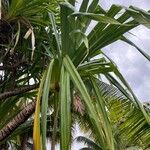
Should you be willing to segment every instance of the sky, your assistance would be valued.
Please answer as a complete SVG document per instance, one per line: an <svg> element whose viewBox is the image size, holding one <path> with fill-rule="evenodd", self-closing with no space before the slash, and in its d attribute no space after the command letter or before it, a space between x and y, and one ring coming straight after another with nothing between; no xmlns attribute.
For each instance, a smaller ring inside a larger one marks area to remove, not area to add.
<svg viewBox="0 0 150 150"><path fill-rule="evenodd" d="M119 68L119 69L126 79L136 95L140 101L144 102L146 101L150 101L150 76L150 65L149 61L140 54L136 49L129 45L123 42L119 41L116 42L108 46L103 49L105 53L109 55L115 62ZM132 30L129 31L135 35L135 36L132 35L128 33L126 34L125 35L143 50L149 54L150 56L150 29L147 28L143 26L140 26ZM150 1L148 0L101 0L100 4L105 8L109 8L112 4L117 4L125 6L128 6L132 5L141 8L145 10L150 10Z"/></svg>
<svg viewBox="0 0 150 150"><path fill-rule="evenodd" d="M123 42L119 41L116 42L104 48L103 50L109 57L113 59L113 60L117 65L120 71L128 82L134 92L138 98L141 102L150 101L150 64L148 60L143 56L133 47ZM139 47L150 55L150 30L143 26L140 26L136 28L130 31L130 32L134 34L135 36L132 35L128 33L124 34ZM150 0L100 0L100 4L103 8L108 9L109 9L112 4L117 4L125 6L129 6L132 5L140 8L146 10L150 10ZM83 144L79 144L75 142L74 142L72 146L72 150L78 150L84 146ZM78 126L77 124L76 127L74 131L75 135L75 137L81 135L83 135L83 133L79 131ZM57 150L59 150L59 146L57 144Z"/></svg>
<svg viewBox="0 0 150 150"><path fill-rule="evenodd" d="M104 48L103 50L106 54L110 56L117 65L120 71L128 82L134 92L138 98L141 102L150 101L150 64L148 60L143 56L133 47L123 42L119 41L116 42ZM132 30L130 32L134 34L135 36L132 35L128 33L126 34L125 35L138 46L150 55L150 30L143 26L139 26ZM100 3L103 8L108 9L109 9L112 4L117 4L125 6L129 6L132 5L140 8L146 10L150 10L150 0L100 0ZM78 150L84 146L85 145L74 143L72 147L72 150ZM78 126L76 129L76 135L74 136L81 135L83 134L78 130Z"/></svg>

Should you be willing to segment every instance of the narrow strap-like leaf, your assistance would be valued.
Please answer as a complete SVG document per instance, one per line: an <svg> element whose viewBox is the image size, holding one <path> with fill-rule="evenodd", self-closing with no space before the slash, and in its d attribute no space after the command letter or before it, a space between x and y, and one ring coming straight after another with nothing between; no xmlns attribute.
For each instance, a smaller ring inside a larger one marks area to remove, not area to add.
<svg viewBox="0 0 150 150"><path fill-rule="evenodd" d="M42 98L42 106L41 117L42 137L42 149L45 150L46 150L46 139L47 123L47 117L48 101L50 89L50 85L52 72L54 61L55 60L51 60L51 61L48 68L47 73L45 80L43 91Z"/></svg>
<svg viewBox="0 0 150 150"><path fill-rule="evenodd" d="M102 128L101 130L100 126L97 112L96 111L92 101L84 84L80 76L72 62L68 56L65 56L63 60L63 65L64 63L65 67L69 73L71 77L73 82L76 86L80 92L86 105L89 112L90 119L95 131L98 134L100 143L102 144L102 148L103 146L104 148L106 143L104 141Z"/></svg>
<svg viewBox="0 0 150 150"><path fill-rule="evenodd" d="M36 104L35 114L34 116L34 120L33 135L33 145L35 150L41 150L41 146L40 133L40 116L39 118L40 114L40 101L43 89L44 81L45 81L45 77L46 73L45 72L41 80L40 86L38 92Z"/></svg>
<svg viewBox="0 0 150 150"><path fill-rule="evenodd" d="M110 122L108 118L108 115L106 111L106 107L103 99L100 93L99 88L95 80L94 79L94 78L91 79L93 86L96 98L98 103L97 102L99 110L101 115L101 119L103 124L103 127L106 137L107 146L110 148L108 149L115 150L114 139L111 127Z"/></svg>
<svg viewBox="0 0 150 150"><path fill-rule="evenodd" d="M99 22L108 24L109 22L109 24L122 25L121 23L114 19L109 17L102 14L87 13L81 12L76 12L71 15L73 16L82 16L96 21L100 21ZM123 26L125 26L124 24Z"/></svg>
<svg viewBox="0 0 150 150"><path fill-rule="evenodd" d="M52 24L53 29L55 37L57 44L58 51L57 52L60 57L61 50L61 47L59 34L57 30L56 25L55 19L53 14L49 13L49 17Z"/></svg>
<svg viewBox="0 0 150 150"><path fill-rule="evenodd" d="M70 4L66 3L63 3L59 6L61 6L61 14L60 12L61 20L61 35L62 51L62 55L68 54L69 56L73 53L71 52L74 52L73 43L71 39L69 34L71 30L71 24L74 24L74 20L76 20L72 17L73 18L68 18L68 17L72 12L73 10L69 8L74 6L71 5L70 7Z"/></svg>
<svg viewBox="0 0 150 150"><path fill-rule="evenodd" d="M60 92L60 121L61 119L60 128L60 132L61 136L60 143L61 150L70 150L71 148L70 142L71 140L71 106L70 108L71 104L70 87L70 81L68 72L64 69L64 66L62 66L61 73L61 78L60 87L61 85Z"/></svg>

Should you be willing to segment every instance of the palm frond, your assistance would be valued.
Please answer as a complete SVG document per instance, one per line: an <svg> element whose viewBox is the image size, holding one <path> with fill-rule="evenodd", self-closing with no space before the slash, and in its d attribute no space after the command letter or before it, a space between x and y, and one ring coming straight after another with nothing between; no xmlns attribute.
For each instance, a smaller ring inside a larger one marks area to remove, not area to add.
<svg viewBox="0 0 150 150"><path fill-rule="evenodd" d="M94 142L88 138L87 138L83 136L78 136L76 139L77 142L82 142L88 146L88 148L91 148L97 150L101 150L103 149L99 146L101 145L98 145ZM83 149L83 148L82 147L82 149Z"/></svg>

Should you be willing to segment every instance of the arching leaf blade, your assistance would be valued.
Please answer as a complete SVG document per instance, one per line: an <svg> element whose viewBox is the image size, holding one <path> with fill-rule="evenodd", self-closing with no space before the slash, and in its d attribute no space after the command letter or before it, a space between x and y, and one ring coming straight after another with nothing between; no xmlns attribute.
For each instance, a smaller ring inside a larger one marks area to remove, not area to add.
<svg viewBox="0 0 150 150"><path fill-rule="evenodd" d="M44 80L45 82L45 77L46 73L45 72L41 80L40 86L38 91L36 105L34 119L33 135L33 143L34 149L39 150L41 150L41 146L40 131L40 102L43 90Z"/></svg>
<svg viewBox="0 0 150 150"><path fill-rule="evenodd" d="M61 86L60 91L60 121L61 119L60 126L61 137L60 142L60 148L63 150L70 150L71 148L70 142L71 140L71 104L70 87L70 80L68 72L64 69L64 67L63 65L61 71L60 88Z"/></svg>
<svg viewBox="0 0 150 150"><path fill-rule="evenodd" d="M52 59L49 65L46 76L44 85L43 89L42 100L42 104L41 117L41 121L42 137L42 149L45 150L46 150L46 139L47 123L47 117L48 101L50 89L50 85L52 72L54 61L54 59Z"/></svg>

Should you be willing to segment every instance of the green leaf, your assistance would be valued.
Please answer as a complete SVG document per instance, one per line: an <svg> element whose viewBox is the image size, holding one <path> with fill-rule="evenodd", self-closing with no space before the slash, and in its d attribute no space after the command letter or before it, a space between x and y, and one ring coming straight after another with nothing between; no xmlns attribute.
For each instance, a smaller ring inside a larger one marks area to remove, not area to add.
<svg viewBox="0 0 150 150"><path fill-rule="evenodd" d="M109 121L107 112L106 111L106 106L102 97L100 93L98 85L95 80L96 79L92 78L91 79L93 86L96 98L98 102L97 104L98 104L99 111L101 115L101 120L103 125L102 126L106 136L106 142L109 149L114 150L115 150L114 140L113 133L111 127L110 121Z"/></svg>
<svg viewBox="0 0 150 150"><path fill-rule="evenodd" d="M140 12L144 17L150 19L150 10L148 11L146 11L137 7L133 6L130 7L130 8Z"/></svg>
<svg viewBox="0 0 150 150"><path fill-rule="evenodd" d="M82 4L81 4L79 12L86 12L88 6L89 0L83 0Z"/></svg>
<svg viewBox="0 0 150 150"><path fill-rule="evenodd" d="M135 20L141 24L142 24L148 28L150 28L150 13L138 8L134 7L132 7L128 8L124 7L127 11Z"/></svg>
<svg viewBox="0 0 150 150"><path fill-rule="evenodd" d="M60 143L60 148L63 150L70 150L71 148L70 141L71 143L71 104L70 87L70 80L69 75L65 69L64 70L64 66L63 65L61 71L60 88L60 122L61 120L60 125L60 132L61 136Z"/></svg>
<svg viewBox="0 0 150 150"><path fill-rule="evenodd" d="M92 1L90 5L89 6L88 8L88 1L90 0L84 0L81 5L79 12L86 12L87 9L87 12L92 13L93 13L98 5L99 0L96 0ZM76 19L77 24L77 28L78 28L83 32L85 32L89 26L89 25L91 21L92 20L90 20L87 18L81 16L77 17L77 21ZM83 7L84 5L84 9Z"/></svg>
<svg viewBox="0 0 150 150"><path fill-rule="evenodd" d="M62 4L61 5L61 15L60 13L61 19L61 35L62 51L62 55L64 55L68 54L69 56L72 55L73 51L74 52L73 46L72 48L73 43L70 37L71 26L70 22L74 24L74 18L70 18L69 20L68 16L72 13L72 11L69 7L68 9L68 4L67 7L65 4L67 4L67 3L63 4L65 3Z"/></svg>
<svg viewBox="0 0 150 150"><path fill-rule="evenodd" d="M96 111L92 101L84 84L80 76L75 68L75 67L68 56L65 56L63 60L63 64L64 64L67 71L69 72L70 76L71 77L73 82L76 86L80 92L87 107L89 116L90 116L90 119L95 131L98 134L100 143L102 143L102 147L105 147L105 144L103 136L103 132L101 128L99 128L99 122L98 118L99 118Z"/></svg>
<svg viewBox="0 0 150 150"><path fill-rule="evenodd" d="M72 37L72 40L76 40L76 35L80 35L81 37L81 41L83 41L87 49L89 49L89 45L87 37L81 30L77 29L78 30L74 30L70 32L70 36ZM79 43L81 43L80 41ZM77 42L76 44L78 44Z"/></svg>
<svg viewBox="0 0 150 150"><path fill-rule="evenodd" d="M109 72L113 72L114 70L114 65L111 63L105 61L105 59L101 58L103 59L98 59L93 61L82 63L82 65L79 65L78 70L81 76L82 75L88 75L86 76L98 74L99 75L100 73L104 74Z"/></svg>
<svg viewBox="0 0 150 150"><path fill-rule="evenodd" d="M78 31L78 29L81 30L82 33L85 33L89 27L89 25L91 22L91 20L87 18L80 16L76 18L76 25L75 27ZM88 4L89 0L84 0L81 5L79 12L87 12L85 11L92 13L94 12L98 5L98 1L100 0L96 0L92 1L90 5L88 7ZM82 39L82 38L79 34L76 39L77 43L79 43L80 46L81 43L80 39Z"/></svg>
<svg viewBox="0 0 150 150"><path fill-rule="evenodd" d="M83 16L93 20L98 21L102 23L109 24L121 25L121 23L120 23L116 20L112 18L106 16L102 14L87 13L77 12L74 13L70 15L73 16Z"/></svg>
<svg viewBox="0 0 150 150"><path fill-rule="evenodd" d="M60 58L61 52L61 46L59 34L57 30L57 28L55 20L54 15L50 13L48 13L49 15L50 21L51 21L54 33L57 44L58 49L57 52L57 53L59 56Z"/></svg>
<svg viewBox="0 0 150 150"><path fill-rule="evenodd" d="M127 12L124 12L116 21L120 22L120 25L112 24L105 24L100 22L99 20L97 24L89 34L88 36L89 46L89 53L88 57L92 57L95 54L99 53L101 48L110 44L118 40L120 36L137 25L136 23L135 25L135 21L129 21L126 23L130 25L128 26L121 25L128 20L129 20L130 16ZM83 56L85 56L86 48L84 44L80 44L82 45L77 49L76 54L76 59L74 56L73 61L76 67L77 66L78 66L82 60ZM122 9L120 8L122 7L113 5L109 11L108 11L104 17L108 17L114 19L113 17L118 15L118 12ZM95 15L97 15L96 13Z"/></svg>
<svg viewBox="0 0 150 150"><path fill-rule="evenodd" d="M84 43L86 48L85 55L83 56L81 55L80 57L76 51L74 53L76 54L72 55L71 59L73 56L73 59L76 59L77 58L81 60L81 62L85 60L84 59L88 56L89 52L89 45L87 37L81 30L72 30L74 31L70 32L70 36L76 45L76 49L81 45L79 44L83 42ZM79 38L78 39L78 40L75 39ZM83 58L78 58L81 57ZM78 36L79 35L81 36Z"/></svg>
<svg viewBox="0 0 150 150"><path fill-rule="evenodd" d="M50 89L50 85L52 72L54 61L54 59L52 59L49 65L46 76L44 85L43 90L42 100L42 104L41 109L42 107L41 114L41 121L42 137L42 149L45 150L46 150L46 139L47 123L47 116L48 102Z"/></svg>

